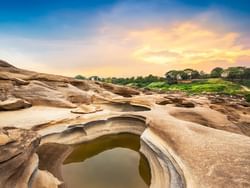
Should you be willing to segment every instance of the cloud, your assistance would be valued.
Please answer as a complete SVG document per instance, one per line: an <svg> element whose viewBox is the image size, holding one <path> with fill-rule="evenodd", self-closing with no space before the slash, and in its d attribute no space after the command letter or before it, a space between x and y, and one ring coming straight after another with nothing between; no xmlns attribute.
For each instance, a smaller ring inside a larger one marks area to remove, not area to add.
<svg viewBox="0 0 250 188"><path fill-rule="evenodd" d="M94 35L86 36L76 39L36 39L20 37L0 36L1 45L0 50L0 57L1 57L20 67L45 72L69 75L84 74L88 76L95 74L103 76L136 75L147 74L151 73L160 75L169 69L187 67L193 67L204 70L208 70L216 66L232 66L240 64L245 64L250 61L250 48L239 41L243 40L241 34L236 32L218 31L210 27L206 27L198 22L192 21L187 21L183 22L178 22L164 26L153 27L134 29L130 28L126 30L116 25L101 25L97 27Z"/></svg>
<svg viewBox="0 0 250 188"><path fill-rule="evenodd" d="M224 18L219 11L209 9L201 10L190 7L181 6L174 1L163 1L140 1L135 3L134 1L121 1L113 6L87 13L66 11L53 13L44 17L40 17L37 23L12 30L9 34L3 34L3 30L0 31L0 57L19 67L39 71L73 76L77 74L108 76L126 76L151 74L163 75L166 71L170 69L191 67L199 69L208 70L216 66L231 66L240 64L245 65L250 59L250 50L248 35L243 35L239 28L233 30L234 21Z"/></svg>
<svg viewBox="0 0 250 188"><path fill-rule="evenodd" d="M192 22L179 22L165 28L156 28L145 30L130 32L130 36L137 40L142 44L134 51L134 57L139 60L150 63L161 64L179 64L185 66L195 64L200 64L205 67L207 62L222 62L233 66L234 63L237 63L237 60L243 57L246 57L250 59L250 48L247 48L243 45L236 42L241 38L240 34L235 32L219 32L211 28L207 28L198 23Z"/></svg>

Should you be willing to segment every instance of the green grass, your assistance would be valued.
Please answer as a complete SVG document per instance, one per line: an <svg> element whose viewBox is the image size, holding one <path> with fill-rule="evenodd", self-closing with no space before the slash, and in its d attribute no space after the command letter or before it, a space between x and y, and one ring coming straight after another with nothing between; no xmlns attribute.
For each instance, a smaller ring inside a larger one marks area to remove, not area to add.
<svg viewBox="0 0 250 188"><path fill-rule="evenodd" d="M248 97L250 93L246 91L242 88L240 84L231 82L220 79L209 79L205 80L196 80L190 83L181 83L170 85L165 82L153 82L145 87L153 90L174 91L183 91L191 94L208 93L213 93L228 94L233 95L237 94L248 95Z"/></svg>
<svg viewBox="0 0 250 188"><path fill-rule="evenodd" d="M148 86L147 84L147 88L152 89L168 89L169 87L169 85L165 82L154 82L150 83Z"/></svg>

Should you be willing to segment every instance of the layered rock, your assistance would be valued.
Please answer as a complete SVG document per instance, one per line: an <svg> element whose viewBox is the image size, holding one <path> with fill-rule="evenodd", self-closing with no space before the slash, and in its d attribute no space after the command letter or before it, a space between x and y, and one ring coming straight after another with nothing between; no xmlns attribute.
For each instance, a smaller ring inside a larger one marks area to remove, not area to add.
<svg viewBox="0 0 250 188"><path fill-rule="evenodd" d="M33 105L42 105L46 104L48 106L67 107L76 107L75 105L66 99L62 93L58 91L39 81L31 81L30 84L22 86L19 87L14 89L14 93L13 93L16 97L24 99L27 101L28 101Z"/></svg>
<svg viewBox="0 0 250 188"><path fill-rule="evenodd" d="M14 66L6 62L7 61L0 60L0 67L5 67L10 68L8 67L14 68Z"/></svg>
<svg viewBox="0 0 250 188"><path fill-rule="evenodd" d="M38 158L35 152L38 146L39 146L40 138L36 132L31 131L22 129L12 128L4 128L0 130L0 187L7 188L26 188L28 185L32 187L57 187L60 183L59 181L46 171L41 171L37 169L38 165ZM37 183L41 179L47 179L47 182L43 182ZM36 184L36 186L32 185Z"/></svg>
<svg viewBox="0 0 250 188"><path fill-rule="evenodd" d="M208 128L194 123L181 121L158 108L150 118L149 129L150 130L143 135L143 140L150 145L150 147L162 156L167 155L171 159L178 172L183 177L181 183L185 183L186 187L242 187L246 187L250 186L248 178L250 174L250 138L242 135L214 129ZM158 116L160 112L162 116ZM184 186L176 186L180 188Z"/></svg>
<svg viewBox="0 0 250 188"><path fill-rule="evenodd" d="M71 110L72 113L81 114L85 114L94 113L102 110L101 106L95 105L96 106L92 105L88 105L82 104L84 105L81 105L77 108L73 110Z"/></svg>
<svg viewBox="0 0 250 188"><path fill-rule="evenodd" d="M14 98L10 98L4 101L0 101L0 110L17 110L19 109L31 107L32 105L28 102L22 99Z"/></svg>
<svg viewBox="0 0 250 188"><path fill-rule="evenodd" d="M132 88L85 80L78 80L66 77L40 73L19 69L5 62L0 61L0 116L1 123L0 136L0 187L7 188L24 187L28 186L32 188L42 187L51 188L58 187L63 181L59 168L65 157L69 152L69 148L54 144L55 149L48 151L41 146L37 153L44 159L39 162L36 152L40 139L39 133L42 137L42 144L58 143L65 144L74 144L92 140L98 137L108 134L116 134L126 132L141 135L141 150L147 158L150 164L152 177L150 188L160 188L164 187L177 188L186 187L190 188L211 187L250 187L250 108L248 103L241 99L232 97L207 95L199 96L188 96L182 93L155 93L151 91L145 93ZM52 165L46 166L42 161L54 151L58 151L48 162ZM13 126L32 130L19 129L5 126ZM19 110L27 107L31 108Z"/></svg>
<svg viewBox="0 0 250 188"><path fill-rule="evenodd" d="M1 60L0 69L0 100L2 101L6 100L10 98L15 98L22 99L34 105L41 105L59 107L67 107L72 108L77 106L77 104L88 104L92 103L94 99L98 100L99 99L103 100L105 98L109 99L121 95L131 96L140 94L137 90L126 87L117 86L112 84L106 84L97 82L81 80L77 80L72 78L67 77L34 72L25 70L19 69Z"/></svg>
<svg viewBox="0 0 250 188"><path fill-rule="evenodd" d="M124 86L118 86L113 84L107 83L98 83L100 86L107 90L112 92L113 93L126 97L130 97L134 95L138 95L140 92L134 89Z"/></svg>

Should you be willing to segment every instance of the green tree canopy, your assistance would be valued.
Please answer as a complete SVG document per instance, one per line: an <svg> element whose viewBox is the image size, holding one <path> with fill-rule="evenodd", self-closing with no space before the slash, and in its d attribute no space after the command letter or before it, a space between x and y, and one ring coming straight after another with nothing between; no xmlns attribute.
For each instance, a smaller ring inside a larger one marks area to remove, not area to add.
<svg viewBox="0 0 250 188"><path fill-rule="evenodd" d="M85 80L87 78L81 75L77 75L76 74L75 79Z"/></svg>
<svg viewBox="0 0 250 188"><path fill-rule="evenodd" d="M223 73L223 68L219 67L214 68L211 72L210 75L212 78L217 78L221 77L222 71Z"/></svg>
<svg viewBox="0 0 250 188"><path fill-rule="evenodd" d="M245 68L244 71L243 75L243 79L250 79L250 68Z"/></svg>
<svg viewBox="0 0 250 188"><path fill-rule="evenodd" d="M190 79L196 79L200 77L200 75L198 71L193 69L187 68L189 69L184 69L184 72L187 74L187 78Z"/></svg>
<svg viewBox="0 0 250 188"><path fill-rule="evenodd" d="M229 68L223 71L221 75L223 76L221 77L227 78L231 80L243 79L245 71L246 68L244 67L229 67Z"/></svg>

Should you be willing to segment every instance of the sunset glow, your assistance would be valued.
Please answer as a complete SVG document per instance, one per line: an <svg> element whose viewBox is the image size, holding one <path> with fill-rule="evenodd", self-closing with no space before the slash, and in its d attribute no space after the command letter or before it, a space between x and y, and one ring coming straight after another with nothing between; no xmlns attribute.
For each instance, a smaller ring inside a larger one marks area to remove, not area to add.
<svg viewBox="0 0 250 188"><path fill-rule="evenodd" d="M0 7L0 58L9 62L21 68L44 72L73 76L77 74L107 76L130 76L154 74L162 75L169 69L195 68L199 70L209 71L216 66L226 67L233 66L245 66L250 64L249 11L244 9L247 5L246 0L242 5L233 3L226 5L219 1L190 2L183 0L166 1L162 0L152 1L100 1L95 1L87 3L78 0L73 3L65 0L61 3L57 1L50 2L38 0L36 5L31 1L27 1L27 6L17 1L11 4L7 3ZM28 8L34 10L29 13Z"/></svg>
<svg viewBox="0 0 250 188"><path fill-rule="evenodd" d="M230 32L226 32L220 33L215 31L211 28L207 28L203 27L198 24L189 22L187 23L179 23L171 26L167 28L157 29L152 29L144 31L138 32L134 32L131 34L141 41L141 46L143 47L137 49L134 54L135 58L149 63L162 64L180 64L184 66L186 65L199 64L202 66L206 66L206 63L214 63L212 62L222 63L230 65L238 62L238 60L244 57L250 62L250 49L241 44L237 44L237 40L241 37L239 33Z"/></svg>

